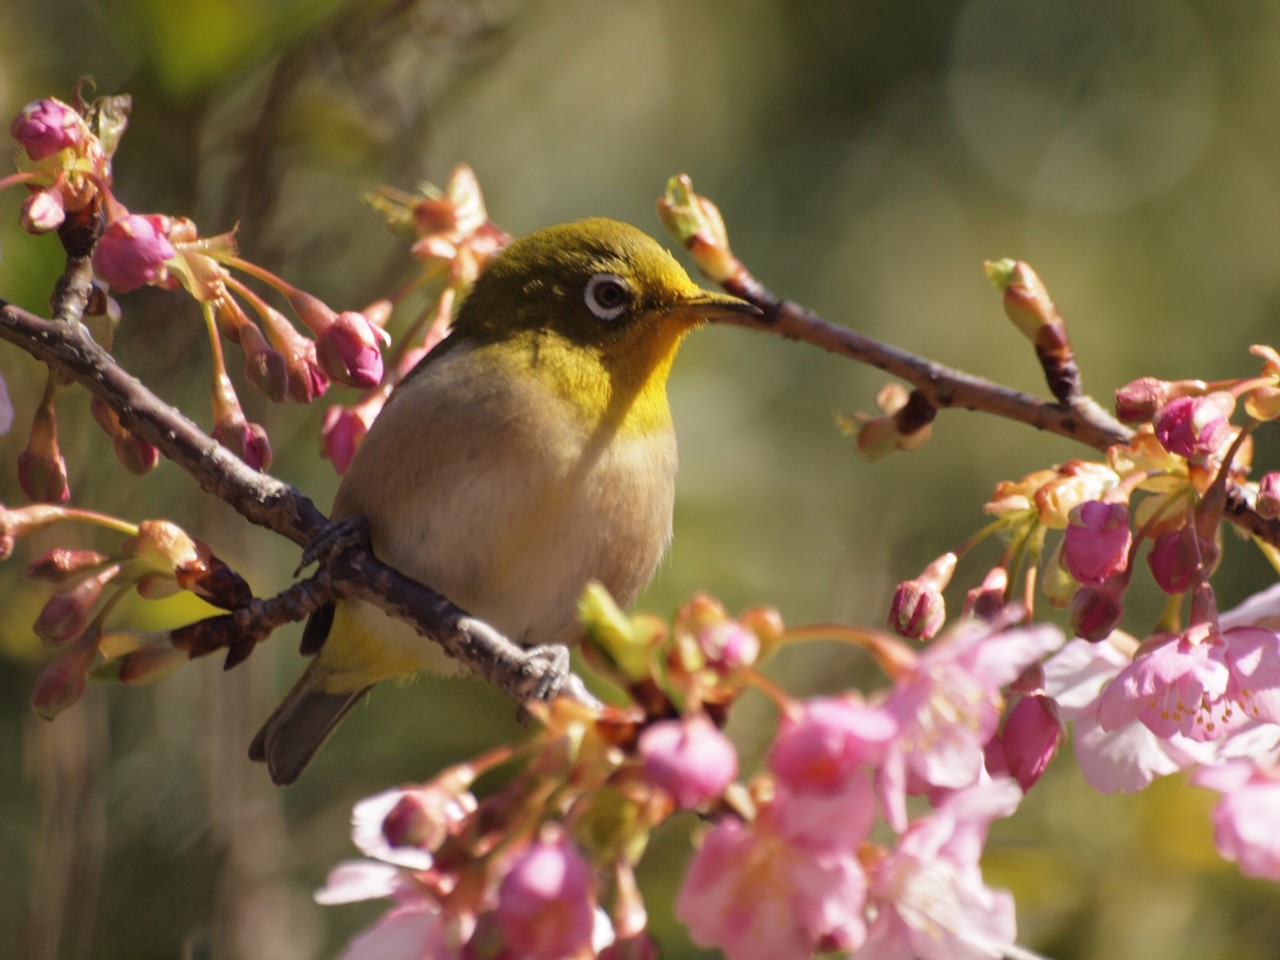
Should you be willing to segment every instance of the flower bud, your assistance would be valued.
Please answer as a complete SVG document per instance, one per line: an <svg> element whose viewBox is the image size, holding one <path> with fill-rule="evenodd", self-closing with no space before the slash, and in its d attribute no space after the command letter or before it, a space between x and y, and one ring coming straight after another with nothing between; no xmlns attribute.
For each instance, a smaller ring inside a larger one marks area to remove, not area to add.
<svg viewBox="0 0 1280 960"><path fill-rule="evenodd" d="M1025 794L1042 775L1055 754L1063 735L1063 726L1057 703L1051 698L1041 694L1022 697L1009 713L999 739L1003 748L1007 772L1017 780Z"/></svg>
<svg viewBox="0 0 1280 960"><path fill-rule="evenodd" d="M55 185L46 189L37 191L29 195L23 204L20 216L20 224L23 230L34 235L41 235L55 230L62 225L66 218L66 211L62 192Z"/></svg>
<svg viewBox="0 0 1280 960"><path fill-rule="evenodd" d="M77 550L65 548L55 548L28 564L25 572L27 577L34 580L58 584L63 583L81 574L89 572L105 563L109 559L106 555L90 550Z"/></svg>
<svg viewBox="0 0 1280 960"><path fill-rule="evenodd" d="M35 633L48 646L54 647L61 646L80 636L86 627L91 609L97 602L105 585L121 570L118 564L112 566L86 577L69 590L54 595L47 601L37 618L33 627Z"/></svg>
<svg viewBox="0 0 1280 960"><path fill-rule="evenodd" d="M986 575L981 585L967 592L961 615L983 620L991 620L1007 605L1006 598L1008 587L1008 573L1006 567L998 566L991 569Z"/></svg>
<svg viewBox="0 0 1280 960"><path fill-rule="evenodd" d="M170 224L169 218L158 215L146 216L131 214L108 223L93 252L93 264L96 275L118 292L126 292L148 284L164 282L168 276L166 262L177 255L167 236Z"/></svg>
<svg viewBox="0 0 1280 960"><path fill-rule="evenodd" d="M190 660L186 653L166 643L143 645L110 661L94 672L94 679L111 680L132 686L147 686L161 681L172 675Z"/></svg>
<svg viewBox="0 0 1280 960"><path fill-rule="evenodd" d="M628 683L642 680L650 677L654 637L645 631L637 629L634 621L621 610L603 585L593 580L587 586L578 602L579 617L591 647L603 654Z"/></svg>
<svg viewBox="0 0 1280 960"><path fill-rule="evenodd" d="M1115 392L1115 409L1117 418L1127 424L1138 424L1148 422L1153 418L1160 408L1170 400L1169 382L1152 377L1143 377L1127 384Z"/></svg>
<svg viewBox="0 0 1280 960"><path fill-rule="evenodd" d="M44 667L37 677L31 699L31 705L34 712L44 720L52 720L60 713L77 702L83 695L86 688L87 664L83 656L75 649Z"/></svg>
<svg viewBox="0 0 1280 960"><path fill-rule="evenodd" d="M289 391L288 363L281 353L270 346L257 326L247 319L237 330L240 344L245 353L245 370L248 381L263 394L275 402L282 402Z"/></svg>
<svg viewBox="0 0 1280 960"><path fill-rule="evenodd" d="M1092 642L1104 640L1117 627L1123 616L1123 593L1127 584L1119 577L1114 577L1102 584L1090 584L1081 586L1072 599L1069 611L1069 622L1076 636Z"/></svg>
<svg viewBox="0 0 1280 960"><path fill-rule="evenodd" d="M126 470L136 475L144 475L156 467L160 458L159 450L149 442L127 431L125 435L112 438L113 449L117 459Z"/></svg>
<svg viewBox="0 0 1280 960"><path fill-rule="evenodd" d="M561 835L536 841L514 859L498 890L495 917L508 948L518 953L522 960L553 960L590 955L596 898L591 868L572 843Z"/></svg>
<svg viewBox="0 0 1280 960"><path fill-rule="evenodd" d="M1126 568L1132 540L1128 507L1124 504L1094 500L1080 504L1071 511L1064 538L1061 560L1066 570L1080 583L1099 584Z"/></svg>
<svg viewBox="0 0 1280 960"><path fill-rule="evenodd" d="M272 451L269 439L265 430L261 425L249 422L240 415L221 420L215 425L212 433L214 438L243 461L246 465L255 470L264 470L269 467L272 461Z"/></svg>
<svg viewBox="0 0 1280 960"><path fill-rule="evenodd" d="M386 336L385 332L371 324L361 313L347 311L339 315L317 336L316 349L321 366L331 377L341 383L363 389L375 387L382 381L383 363L378 341Z"/></svg>
<svg viewBox="0 0 1280 960"><path fill-rule="evenodd" d="M714 203L693 191L691 179L683 174L669 179L665 195L657 203L658 215L666 230L690 252L701 271L711 280L721 284L733 277L740 271L740 266L730 249L724 220Z"/></svg>
<svg viewBox="0 0 1280 960"><path fill-rule="evenodd" d="M1200 578L1202 572L1207 573L1216 559L1217 549L1210 541L1202 540L1197 546L1196 539L1197 535L1193 524L1187 524L1182 527L1162 533L1155 540L1147 556L1147 562L1153 578L1162 591L1172 596L1188 592Z"/></svg>
<svg viewBox="0 0 1280 960"><path fill-rule="evenodd" d="M65 461L58 447L56 425L51 407L46 403L37 412L28 444L18 457L18 477L21 488L31 500L48 503L63 503L69 498L69 487Z"/></svg>
<svg viewBox="0 0 1280 960"><path fill-rule="evenodd" d="M681 719L660 721L645 728L637 741L637 752L642 760L646 779L672 796L681 808L692 809L721 795L737 776L738 764L736 752L731 742L708 718L700 714Z"/></svg>
<svg viewBox="0 0 1280 960"><path fill-rule="evenodd" d="M956 567L957 559L955 554L947 553L931 563L919 577L899 584L894 595L888 620L888 626L901 636L911 639L929 640L936 634L946 620L945 603L942 592L949 583Z"/></svg>
<svg viewBox="0 0 1280 960"><path fill-rule="evenodd" d="M326 410L321 427L322 456L330 461L340 475L345 473L356 451L381 407L381 402L375 406L365 401L352 407L332 406Z"/></svg>
<svg viewBox="0 0 1280 960"><path fill-rule="evenodd" d="M1231 432L1229 418L1235 407L1235 399L1229 392L1216 391L1203 396L1175 398L1159 410L1154 420L1155 436L1166 450L1177 456L1188 457L1216 454L1230 440Z"/></svg>
<svg viewBox="0 0 1280 960"><path fill-rule="evenodd" d="M1273 471L1266 474L1261 478L1255 503L1255 507L1259 515L1268 520L1280 518L1280 472Z"/></svg>
<svg viewBox="0 0 1280 960"><path fill-rule="evenodd" d="M989 279L1003 294L1003 304L1007 317L1034 344L1046 326L1061 326L1063 322L1042 281L1026 261L1004 259L997 261L984 261L984 269Z"/></svg>
<svg viewBox="0 0 1280 960"><path fill-rule="evenodd" d="M39 161L59 151L78 146L90 136L82 117L70 106L56 99L49 98L27 103L11 124L10 131L15 140L22 146L32 161Z"/></svg>
<svg viewBox="0 0 1280 960"><path fill-rule="evenodd" d="M726 620L704 627L697 635L697 642L707 666L720 675L729 675L741 669L752 666L758 659L762 645L756 633L737 621Z"/></svg>
<svg viewBox="0 0 1280 960"><path fill-rule="evenodd" d="M175 523L161 519L149 519L139 522L137 534L125 540L122 546L122 556L137 561L143 568L171 577L178 567L197 561L200 557L197 542Z"/></svg>

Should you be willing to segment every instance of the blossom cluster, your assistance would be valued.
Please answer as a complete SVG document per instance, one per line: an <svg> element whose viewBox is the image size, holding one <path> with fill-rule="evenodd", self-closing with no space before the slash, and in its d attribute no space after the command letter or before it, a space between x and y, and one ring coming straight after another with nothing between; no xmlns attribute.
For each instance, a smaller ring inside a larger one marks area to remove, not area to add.
<svg viewBox="0 0 1280 960"><path fill-rule="evenodd" d="M444 192L426 184L417 196L384 191L369 199L393 228L416 237L412 252L423 264L423 271L402 290L361 310L339 311L260 266L239 257L233 232L204 237L189 218L167 214L131 212L113 192L112 158L127 126L130 103L127 95L84 102L78 87L70 104L50 97L26 104L9 128L19 147L18 172L0 180L0 187L24 186L28 194L21 211L22 227L32 234L91 232L94 291L85 317L96 337L108 350L122 311L114 296L146 286L185 291L200 307L211 345L213 436L256 470L269 467L273 453L266 428L247 419L225 364L220 339L240 347L246 381L270 400L309 403L326 393L331 381L366 391L360 402L328 409L322 427L322 450L341 473L391 389L426 352L447 334L454 306L486 262L509 238L489 221L475 177L464 165L455 170ZM65 503L70 494L66 464L58 444L52 379L36 414L19 470L20 485L32 500ZM159 461L155 448L132 433L113 413L94 411L122 463L133 472L146 472ZM385 329L396 303L415 290L432 284L437 292L415 319L393 353L390 371L385 369L383 351L391 342ZM283 300L308 337L285 314L243 280L243 276L262 283Z"/></svg>
<svg viewBox="0 0 1280 960"><path fill-rule="evenodd" d="M53 548L31 562L25 572L32 581L54 585L55 591L39 612L32 629L45 647L59 654L38 675L31 699L33 711L49 720L80 699L90 678L134 685L151 684L173 673L194 654L187 629L146 633L106 628L106 615L130 591L146 599L159 599L184 590L214 607L232 611L248 603L252 595L248 584L201 542L170 521L155 518L134 524L95 512L45 504L16 508L0 507L0 562L9 558L18 540L61 521L73 521L109 529L126 535L111 554L88 549Z"/></svg>
<svg viewBox="0 0 1280 960"><path fill-rule="evenodd" d="M830 950L900 958L998 957L1017 935L1012 898L985 884L978 861L991 823L1012 813L1056 748L1061 724L1028 687L1004 720L1005 690L1063 642L1055 627L1018 627L1011 612L990 623L968 621L920 653L887 635L850 631L845 638L864 646L889 675L890 684L869 699L855 692L795 701L764 680L755 668L778 646L818 637L812 630L786 631L773 611L753 610L734 620L710 597L699 596L680 609L670 627L650 616L624 617L597 586L582 601L591 661L630 695L629 706L594 709L561 700L534 711L542 729L526 748L507 748L446 770L425 784L378 795L356 805L354 842L369 859L337 867L316 899L329 904L382 896L395 904L376 924L349 943L344 960L408 957L611 958L656 956L633 872L655 827L684 810L708 818L679 893L675 910L697 943L721 949L730 960L809 956ZM762 770L743 780L737 750L717 725L740 694L755 687L775 699L781 716ZM471 791L478 775L500 763L520 765L508 787L483 799Z"/></svg>

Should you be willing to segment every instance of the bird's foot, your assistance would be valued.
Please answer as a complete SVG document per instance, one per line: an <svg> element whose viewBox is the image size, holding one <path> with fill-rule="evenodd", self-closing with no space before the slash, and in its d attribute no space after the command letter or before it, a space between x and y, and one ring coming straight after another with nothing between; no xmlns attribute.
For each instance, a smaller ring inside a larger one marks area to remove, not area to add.
<svg viewBox="0 0 1280 960"><path fill-rule="evenodd" d="M571 676L569 648L560 644L549 644L529 648L524 651L524 662L522 667L527 693L526 699L531 700L547 701L553 699L562 692Z"/></svg>
<svg viewBox="0 0 1280 960"><path fill-rule="evenodd" d="M370 528L368 518L362 515L357 515L331 521L309 546L304 550L299 564L294 573L295 578L310 564L324 558L331 557L348 548L358 546L368 547L370 542Z"/></svg>

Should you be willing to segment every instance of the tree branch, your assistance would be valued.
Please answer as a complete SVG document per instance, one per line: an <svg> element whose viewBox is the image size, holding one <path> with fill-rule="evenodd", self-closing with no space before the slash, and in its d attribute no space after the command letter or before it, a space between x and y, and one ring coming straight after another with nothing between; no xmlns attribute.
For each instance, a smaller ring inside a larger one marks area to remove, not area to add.
<svg viewBox="0 0 1280 960"><path fill-rule="evenodd" d="M305 547L327 530L329 519L299 490L265 474L254 471L122 369L89 335L82 323L46 320L0 299L0 336L74 380L115 410L123 426L158 448L163 455L191 475L202 488L225 502L252 523L271 530ZM327 577L333 595L365 600L412 625L420 634L441 645L445 652L522 702L545 687L552 664L542 652L525 650L438 594L379 561L368 549L350 546L328 562ZM580 679L570 673L556 691L586 702L595 702Z"/></svg>

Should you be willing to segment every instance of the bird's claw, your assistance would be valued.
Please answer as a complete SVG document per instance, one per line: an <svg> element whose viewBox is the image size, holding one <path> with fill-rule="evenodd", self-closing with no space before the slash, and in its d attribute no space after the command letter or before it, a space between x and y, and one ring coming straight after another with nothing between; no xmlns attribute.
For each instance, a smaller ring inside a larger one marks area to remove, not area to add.
<svg viewBox="0 0 1280 960"><path fill-rule="evenodd" d="M330 521L324 529L303 552L300 562L294 573L295 578L303 569L322 558L332 556L348 548L356 546L368 546L370 539L370 529L367 517L360 515Z"/></svg>
<svg viewBox="0 0 1280 960"><path fill-rule="evenodd" d="M549 644L530 648L525 651L523 672L526 678L527 700L547 701L553 699L562 691L570 675L570 652L566 646L559 644Z"/></svg>

